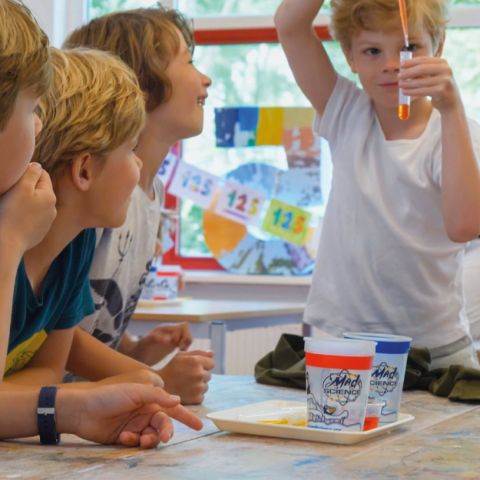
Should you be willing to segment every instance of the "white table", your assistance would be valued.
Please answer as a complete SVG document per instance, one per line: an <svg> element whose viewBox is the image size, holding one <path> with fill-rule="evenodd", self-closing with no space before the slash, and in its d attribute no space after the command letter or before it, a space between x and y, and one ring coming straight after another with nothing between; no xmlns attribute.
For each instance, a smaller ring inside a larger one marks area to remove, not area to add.
<svg viewBox="0 0 480 480"><path fill-rule="evenodd" d="M138 306L132 318L131 327L132 333L139 335L149 332L154 326L151 322L158 323L189 322L194 338L208 338L211 343L211 348L215 354L216 364L214 373L225 373L226 349L226 332L237 330L296 323L302 323L304 303L294 302L277 302L221 300L217 301L213 300L187 299L176 305L169 305L160 303L146 307ZM303 333L309 336L309 325L303 325Z"/></svg>

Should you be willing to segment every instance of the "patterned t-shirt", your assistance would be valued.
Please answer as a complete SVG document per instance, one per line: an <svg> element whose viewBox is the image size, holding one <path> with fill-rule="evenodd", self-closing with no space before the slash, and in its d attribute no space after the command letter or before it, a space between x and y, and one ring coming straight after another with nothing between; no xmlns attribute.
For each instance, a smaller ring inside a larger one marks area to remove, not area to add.
<svg viewBox="0 0 480 480"><path fill-rule="evenodd" d="M152 201L140 187L135 188L125 222L120 228L97 230L97 244L90 274L90 285L95 304L95 312L84 320L80 325L85 330L104 343L114 348L117 347L134 311L153 257L161 219L161 212L164 200L164 189L160 180L157 176L154 182L155 199Z"/></svg>

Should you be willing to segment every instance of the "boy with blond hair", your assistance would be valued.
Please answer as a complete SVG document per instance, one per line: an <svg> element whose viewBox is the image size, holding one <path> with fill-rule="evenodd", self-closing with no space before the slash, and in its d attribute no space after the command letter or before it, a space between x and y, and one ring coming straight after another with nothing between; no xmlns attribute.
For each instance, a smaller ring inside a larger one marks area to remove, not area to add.
<svg viewBox="0 0 480 480"><path fill-rule="evenodd" d="M50 66L48 60L48 40L29 13L21 4L15 1L1 0L0 5L0 263L2 271L0 277L0 371L3 375L9 335L13 291L16 273L24 252L38 243L48 230L55 215L55 197L48 174L37 164L29 163L33 153L35 137L42 125L35 111L39 98L47 89L50 78Z"/></svg>
<svg viewBox="0 0 480 480"><path fill-rule="evenodd" d="M51 72L47 38L23 4L15 0L0 0L0 168L1 172L0 209L0 252L2 273L0 291L2 308L0 322L0 367L3 374L10 325L13 285L20 260L24 252L38 243L47 231L55 215L55 197L49 177L39 164L29 164L33 152L35 137L42 125L35 111L40 97L49 86ZM167 442L174 431L167 412L172 416L183 413L178 405L179 399L168 395L160 388L135 384L116 384L81 390L77 388L60 389L53 404L53 424L58 432L72 433L92 441L150 448L162 441ZM22 387L18 389L7 384L0 384L0 411L9 413L0 415L0 438L31 436L40 433L42 442L46 439L34 413L45 389L36 387ZM59 440L57 435L47 435L49 439Z"/></svg>
<svg viewBox="0 0 480 480"><path fill-rule="evenodd" d="M334 167L332 190L324 220L316 266L304 317L305 321L335 336L347 330L396 333L412 336L414 345L424 345L431 349L433 369L456 363L471 366L478 366L466 324L461 289L455 282L466 242L476 237L480 229L480 181L477 163L480 156L480 130L478 124L467 119L458 89L447 61L441 58L447 19L448 0L407 0L409 47L415 56L400 65L399 55L404 43L397 0L332 0L332 32L340 44L352 71L358 75L362 90L336 73L322 44L313 32L312 23L324 0L283 0L275 17L280 40L298 84L317 111L314 130L329 141ZM397 115L399 87L412 99L410 118L402 122Z"/></svg>
<svg viewBox="0 0 480 480"><path fill-rule="evenodd" d="M135 189L124 226L114 230L107 229L100 233L90 275L91 286L97 310L80 325L85 331L76 331L72 358L76 353L76 342L89 342L89 334L115 349L149 365L154 365L176 347L186 351L192 340L187 324L157 327L142 338L136 339L126 331L141 292L145 276L152 261L157 234L161 220L164 191L157 172L172 145L179 140L199 134L203 127L203 106L211 80L192 65L194 41L189 23L179 12L158 6L115 13L95 19L72 33L65 42L66 47L84 46L111 52L121 57L135 72L145 96L147 115L145 128L140 134L136 152L143 162L139 184ZM212 352L193 351L178 353L159 373L164 380L166 389L181 396L183 403L195 404L203 401L213 365ZM113 365L113 361L105 363L103 353L101 363L89 355L89 371L102 368L104 374L109 374L108 366Z"/></svg>

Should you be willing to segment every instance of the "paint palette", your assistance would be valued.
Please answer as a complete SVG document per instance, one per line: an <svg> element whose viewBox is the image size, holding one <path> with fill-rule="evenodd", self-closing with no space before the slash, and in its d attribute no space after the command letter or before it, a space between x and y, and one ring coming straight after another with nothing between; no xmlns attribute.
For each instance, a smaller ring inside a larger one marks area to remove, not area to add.
<svg viewBox="0 0 480 480"><path fill-rule="evenodd" d="M299 426L299 415L306 419L306 406L304 402L273 400L210 413L206 416L221 430L236 433L319 442L339 444L355 444L382 435L415 419L411 414L400 413L397 421L392 423L384 424L377 428L368 431L356 432L331 431Z"/></svg>

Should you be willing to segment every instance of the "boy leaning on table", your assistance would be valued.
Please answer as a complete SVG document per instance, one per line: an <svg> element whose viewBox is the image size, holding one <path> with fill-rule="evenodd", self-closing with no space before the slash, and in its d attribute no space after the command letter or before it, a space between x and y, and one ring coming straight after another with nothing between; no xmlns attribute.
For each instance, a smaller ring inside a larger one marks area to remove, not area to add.
<svg viewBox="0 0 480 480"><path fill-rule="evenodd" d="M329 141L334 168L331 192L325 216L311 289L308 297L304 320L335 336L346 331L384 332L412 336L414 345L428 346L432 355L432 369L456 364L478 367L464 312L462 286L454 281L461 265L465 243L477 236L480 230L480 177L477 163L480 157L480 126L467 118L450 66L442 57L448 6L447 0L406 0L409 32L409 48L413 53L413 59L400 64L400 52L404 46L398 0L332 0L332 31L342 48L351 70L358 75L362 89L336 72L321 42L311 25L324 2L320 0L283 0L275 18L280 40L297 82L316 110L315 131ZM407 120L400 120L397 114L399 88L412 97L411 114Z"/></svg>
<svg viewBox="0 0 480 480"><path fill-rule="evenodd" d="M40 96L49 88L51 73L47 38L23 4L15 0L0 0L0 168L1 172L0 211L1 300L0 365L3 374L9 333L14 280L23 254L42 240L56 215L55 198L49 176L38 164L30 164L36 137L42 126L36 112ZM173 432L171 422L164 409L168 408L171 414L179 413L178 399L153 386L133 384L108 385L90 389L61 389L53 396L53 387L17 386L0 383L0 438L24 437L39 434L43 443L57 443L61 432L72 433L92 441L132 446L153 447L161 441L168 441ZM36 415L36 407L43 408L45 398L49 403L47 408L55 413Z"/></svg>
<svg viewBox="0 0 480 480"><path fill-rule="evenodd" d="M192 340L187 323L156 327L139 339L129 334L128 327L154 254L156 236L161 222L164 188L157 173L172 145L183 139L198 135L203 130L204 118L203 108L211 80L193 64L194 39L190 23L179 11L158 6L117 12L94 19L70 34L65 42L65 47L86 47L111 52L119 56L136 74L146 100L146 123L140 135L135 151L143 163L138 184L134 190L125 223L121 227L97 232L98 240L90 274L90 282L95 302L95 312L83 320L75 334L72 357L76 357L76 345L102 340L105 350L96 349L99 355L109 356L109 349L114 349L152 367L177 346L180 350L167 365L158 370L167 390L180 396L183 404L197 404L203 401L214 365L213 352L197 350L186 351ZM91 358L92 369L105 363Z"/></svg>

